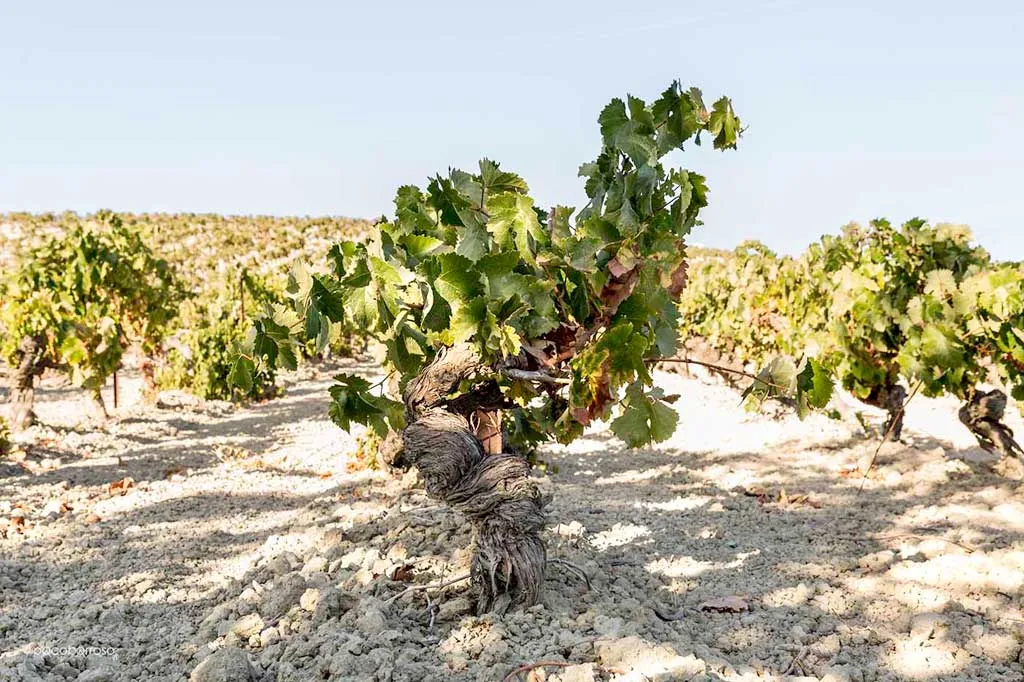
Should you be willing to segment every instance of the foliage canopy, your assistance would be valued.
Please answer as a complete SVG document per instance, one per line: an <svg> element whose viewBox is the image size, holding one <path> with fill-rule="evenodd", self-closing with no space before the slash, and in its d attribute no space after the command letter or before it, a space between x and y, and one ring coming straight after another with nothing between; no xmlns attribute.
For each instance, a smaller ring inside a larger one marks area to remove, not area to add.
<svg viewBox="0 0 1024 682"><path fill-rule="evenodd" d="M116 215L101 212L93 221L70 223L62 233L53 235L24 253L16 267L5 277L2 287L6 303L0 311L0 326L4 331L0 345L0 355L9 363L16 363L22 339L28 337L41 339L43 363L65 370L76 385L97 390L117 367L128 344L139 343L145 353L152 352L164 337L183 293L171 268L165 261L155 257L136 231L126 228Z"/></svg>
<svg viewBox="0 0 1024 682"><path fill-rule="evenodd" d="M324 345L331 327L344 322L364 330L384 344L386 369L398 374L400 387L419 372L442 347L463 343L476 345L510 405L506 420L514 441L525 447L553 434L562 441L574 439L591 420L608 418L624 392L612 429L631 446L664 439L674 431L675 413L664 403L671 398L652 388L647 363L673 352L676 346L677 300L686 280L685 241L707 201L707 187L701 174L663 166L663 157L687 143L709 140L715 149L734 149L742 128L727 97L706 108L700 91L674 83L652 104L632 96L612 100L598 116L603 147L596 159L579 167L589 202L579 210L559 205L547 211L535 205L526 181L485 158L473 172L454 169L430 179L425 188L404 185L396 192L394 218L379 221L366 243L343 241L330 248L326 272L296 266L289 287L291 304L257 320L247 350L237 361L231 378L244 389L255 372L296 365L298 347L309 339ZM345 429L353 422L368 424L381 433L403 427L401 404L375 393L364 379L341 375L332 390L331 417ZM544 373L568 381L541 387L501 371L510 368Z"/></svg>

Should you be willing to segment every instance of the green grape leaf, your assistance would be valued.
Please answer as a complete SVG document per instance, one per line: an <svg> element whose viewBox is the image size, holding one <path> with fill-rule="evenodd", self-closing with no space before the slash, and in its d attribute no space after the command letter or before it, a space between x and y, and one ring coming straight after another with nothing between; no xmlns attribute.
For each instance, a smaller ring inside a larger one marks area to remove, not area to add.
<svg viewBox="0 0 1024 682"><path fill-rule="evenodd" d="M238 388L245 394L251 393L253 386L253 377L255 373L255 366L249 358L240 355L236 359L232 366L228 379L230 385Z"/></svg>
<svg viewBox="0 0 1024 682"><path fill-rule="evenodd" d="M460 228L456 249L456 253L474 262L478 261L489 252L489 246L490 238L486 228L483 225L477 224Z"/></svg>
<svg viewBox="0 0 1024 682"><path fill-rule="evenodd" d="M340 374L334 377L335 384L330 387L329 392L332 400L329 409L329 415L332 421L344 430L350 431L354 422L371 428L381 438L385 437L390 429L400 430L404 425L404 407L401 403L372 393L370 383L364 378L346 374Z"/></svg>
<svg viewBox="0 0 1024 682"><path fill-rule="evenodd" d="M434 286L439 294L454 307L477 297L484 293L479 273L473 266L472 261L458 254L443 254L436 257L441 267L440 274L434 282Z"/></svg>
<svg viewBox="0 0 1024 682"><path fill-rule="evenodd" d="M672 408L662 402L663 397L659 389L644 394L641 384L638 382L631 385L626 392L621 415L611 422L612 432L630 447L640 447L649 443L667 440L675 431L679 416Z"/></svg>
<svg viewBox="0 0 1024 682"><path fill-rule="evenodd" d="M529 263L536 263L533 245L544 245L547 241L547 236L540 224L531 199L525 195L507 192L502 194L495 195L487 199L487 210L490 216L486 227L501 250L517 250L523 260Z"/></svg>

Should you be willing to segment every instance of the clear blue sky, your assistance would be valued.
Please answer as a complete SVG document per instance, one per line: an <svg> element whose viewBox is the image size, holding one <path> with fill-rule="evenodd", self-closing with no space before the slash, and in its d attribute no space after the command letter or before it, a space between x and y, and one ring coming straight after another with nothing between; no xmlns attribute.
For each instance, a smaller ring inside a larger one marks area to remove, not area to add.
<svg viewBox="0 0 1024 682"><path fill-rule="evenodd" d="M483 154L524 175L541 203L578 204L582 193L575 169L598 150L597 113L609 98L630 92L650 99L674 78L702 87L708 98L728 93L749 129L737 153L696 148L682 155L682 164L708 174L713 202L695 241L727 247L749 236L789 252L852 219L925 217L971 224L979 241L1003 258L1024 259L1024 4L1017 2L667 2L272 2L76 2L4 2L0 11L0 210L97 209L373 216L390 211L394 188L451 166L470 167Z"/></svg>

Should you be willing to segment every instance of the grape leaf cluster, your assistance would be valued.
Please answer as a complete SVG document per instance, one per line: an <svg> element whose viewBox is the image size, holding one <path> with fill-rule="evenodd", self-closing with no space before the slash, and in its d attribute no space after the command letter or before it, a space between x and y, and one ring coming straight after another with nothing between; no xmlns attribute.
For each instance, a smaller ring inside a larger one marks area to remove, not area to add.
<svg viewBox="0 0 1024 682"><path fill-rule="evenodd" d="M1016 400L1024 400L1024 274L1020 266L994 264L986 250L973 244L970 230L961 225L930 225L917 218L896 226L881 218L863 226L848 224L839 235L826 235L796 258L778 256L759 244L745 244L731 254L714 254L695 265L697 276L681 300L682 333L705 336L712 345L735 358L765 368L750 392L756 399L772 395L795 395L812 407L826 397L826 386L835 381L863 401L875 404L902 383L916 387L926 396L950 394L965 400L993 371L1009 386Z"/></svg>
<svg viewBox="0 0 1024 682"><path fill-rule="evenodd" d="M380 220L365 242L343 241L329 249L326 268L294 267L289 282L290 303L256 320L249 342L231 375L243 387L254 373L278 366L295 367L302 343L323 344L333 325L346 324L366 332L383 346L385 367L398 376L400 389L445 346L473 343L513 408L506 411L508 430L525 445L552 434L564 442L574 439L591 420L611 418L613 406L620 405L612 429L631 446L664 439L674 431L675 413L665 405L670 398L653 389L647 364L674 351L677 341L677 301L686 281L685 240L708 201L705 179L697 173L663 166L667 153L709 140L715 149L734 149L743 128L727 97L706 108L700 91L674 83L650 104L634 96L612 100L598 115L602 144L598 158L579 167L589 201L582 207L538 208L524 179L484 158L473 171L454 169L430 179L425 187L403 186L396 191L394 218ZM331 392L331 416L341 427L365 423L381 433L402 428L401 406L358 378L342 375ZM542 373L560 381L541 384L501 373L502 367Z"/></svg>
<svg viewBox="0 0 1024 682"><path fill-rule="evenodd" d="M64 230L28 250L0 284L5 302L0 313L0 354L6 362L15 364L23 338L39 338L43 349L42 357L44 364L66 371L74 384L96 391L118 367L127 345L138 343L145 354L154 352L169 330L183 293L179 282L167 262L155 256L136 230L126 227L115 214L98 214L97 219L66 225Z"/></svg>

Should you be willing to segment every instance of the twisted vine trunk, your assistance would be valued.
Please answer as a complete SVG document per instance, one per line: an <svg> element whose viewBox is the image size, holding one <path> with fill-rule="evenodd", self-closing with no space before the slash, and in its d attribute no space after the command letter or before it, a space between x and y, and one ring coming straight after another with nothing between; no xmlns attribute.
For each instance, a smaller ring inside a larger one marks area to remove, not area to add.
<svg viewBox="0 0 1024 682"><path fill-rule="evenodd" d="M156 404L159 391L156 380L156 362L150 357L144 356L140 363L139 367L142 378L143 386L143 399L150 404Z"/></svg>
<svg viewBox="0 0 1024 682"><path fill-rule="evenodd" d="M907 397L906 389L899 384L875 388L863 402L888 411L888 417L884 425L883 434L888 434L888 439L895 442L900 440L904 421L904 407Z"/></svg>
<svg viewBox="0 0 1024 682"><path fill-rule="evenodd" d="M14 369L10 381L9 414L10 426L15 431L22 431L36 423L36 415L34 411L34 379L42 372L42 362L43 344L42 339L35 337L25 337L20 344L18 365Z"/></svg>
<svg viewBox="0 0 1024 682"><path fill-rule="evenodd" d="M990 451L997 451L1002 455L1014 456L1024 460L1024 449L1013 439L1013 431L1002 422L1007 402L1007 395L998 389L987 392L973 392L966 403L961 407L958 413L959 419L975 436L982 448Z"/></svg>
<svg viewBox="0 0 1024 682"><path fill-rule="evenodd" d="M504 402L495 386L484 386L448 402L447 397L464 381L488 370L472 347L461 345L442 350L430 365L408 384L404 394L408 425L403 434L404 458L421 472L427 493L466 515L473 527L475 550L471 568L473 586L478 595L477 612L504 612L510 608L536 604L541 592L547 553L541 537L545 521L543 496L529 476L529 464L521 457L500 451L500 417L492 416ZM493 453L486 452L481 437L487 442ZM498 423L495 441L494 423Z"/></svg>

